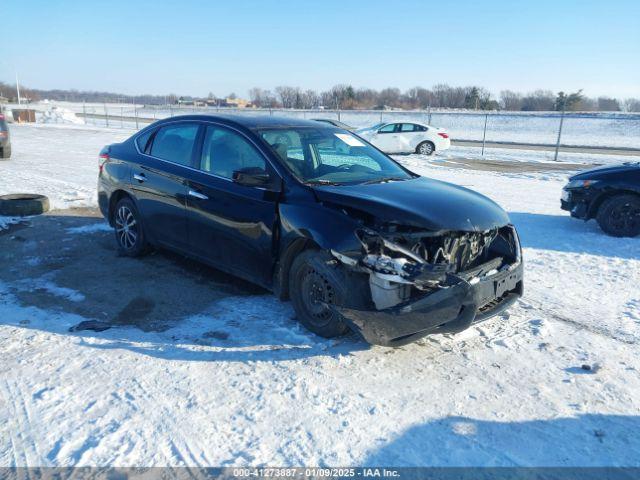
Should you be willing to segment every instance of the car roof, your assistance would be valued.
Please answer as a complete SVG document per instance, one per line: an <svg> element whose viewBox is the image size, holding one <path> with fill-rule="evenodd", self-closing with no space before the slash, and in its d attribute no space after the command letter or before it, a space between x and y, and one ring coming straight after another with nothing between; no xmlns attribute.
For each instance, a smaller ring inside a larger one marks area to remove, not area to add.
<svg viewBox="0 0 640 480"><path fill-rule="evenodd" d="M239 126L250 129L273 128L288 128L303 127L326 128L335 128L328 124L319 123L315 121L288 117L264 115L185 115L171 117L161 120L156 124L167 123L171 121L183 120L215 121L234 126Z"/></svg>
<svg viewBox="0 0 640 480"><path fill-rule="evenodd" d="M398 121L382 122L386 124L384 125L397 124L413 124L422 126L427 127L430 125L416 121L410 120L396 120Z"/></svg>

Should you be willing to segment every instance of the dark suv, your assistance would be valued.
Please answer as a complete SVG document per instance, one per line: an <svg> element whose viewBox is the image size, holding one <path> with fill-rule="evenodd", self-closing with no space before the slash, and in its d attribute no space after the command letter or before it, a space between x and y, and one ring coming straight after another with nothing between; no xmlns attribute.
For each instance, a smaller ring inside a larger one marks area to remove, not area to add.
<svg viewBox="0 0 640 480"><path fill-rule="evenodd" d="M122 143L105 147L100 153L98 190L100 210L114 228L119 249L124 255L139 256L151 246L166 247L273 290L283 300L290 297L300 322L320 336L333 337L355 329L370 343L393 346L409 343L430 333L457 332L508 307L523 293L523 270L519 238L506 213L491 200L468 189L415 175L353 133L317 122L273 117L184 116L158 121Z"/></svg>
<svg viewBox="0 0 640 480"><path fill-rule="evenodd" d="M6 121L4 114L0 112L0 159L10 158L11 154L11 147L9 130Z"/></svg>
<svg viewBox="0 0 640 480"><path fill-rule="evenodd" d="M628 162L623 164L600 167L581 172L569 178L569 183L562 189L561 208L570 212L572 217L579 218L585 220L595 219L603 231L610 235L618 237L632 237L640 235L640 162Z"/></svg>

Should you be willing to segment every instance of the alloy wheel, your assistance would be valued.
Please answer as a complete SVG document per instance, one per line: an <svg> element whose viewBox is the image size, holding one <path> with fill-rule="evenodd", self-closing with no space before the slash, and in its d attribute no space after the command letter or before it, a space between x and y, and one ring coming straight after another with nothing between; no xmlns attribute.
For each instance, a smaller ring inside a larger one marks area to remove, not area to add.
<svg viewBox="0 0 640 480"><path fill-rule="evenodd" d="M138 240L139 234L137 222L133 213L130 208L125 205L121 205L118 209L116 213L115 221L117 237L120 244L125 250L130 250L135 247Z"/></svg>
<svg viewBox="0 0 640 480"><path fill-rule="evenodd" d="M423 155L431 155L433 151L433 147L430 143L426 142L419 146L419 153Z"/></svg>

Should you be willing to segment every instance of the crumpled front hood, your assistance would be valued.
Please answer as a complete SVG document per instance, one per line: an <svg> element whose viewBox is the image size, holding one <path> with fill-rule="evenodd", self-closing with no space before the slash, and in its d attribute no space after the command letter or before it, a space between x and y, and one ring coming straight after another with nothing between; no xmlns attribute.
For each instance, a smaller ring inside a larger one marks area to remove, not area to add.
<svg viewBox="0 0 640 480"><path fill-rule="evenodd" d="M615 174L631 172L636 173L640 171L640 162L628 162L620 164L604 166L594 168L580 172L570 177L570 180L574 180L597 179L598 177L610 174Z"/></svg>
<svg viewBox="0 0 640 480"><path fill-rule="evenodd" d="M507 213L498 205L487 197L463 187L422 177L409 180L365 185L321 186L314 189L320 201L364 211L382 221L432 230L483 231L506 225L510 222Z"/></svg>

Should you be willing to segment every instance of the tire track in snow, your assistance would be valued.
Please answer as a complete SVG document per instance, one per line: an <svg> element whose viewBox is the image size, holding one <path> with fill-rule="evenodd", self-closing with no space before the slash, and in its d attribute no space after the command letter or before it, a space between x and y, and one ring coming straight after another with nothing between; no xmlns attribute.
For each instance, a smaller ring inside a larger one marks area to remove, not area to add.
<svg viewBox="0 0 640 480"><path fill-rule="evenodd" d="M572 326L580 330L585 330L595 334L601 336L630 345L635 345L639 340L631 335L626 335L625 338L612 332L611 330L579 322L579 321L566 317L552 310L548 310L539 302L527 300L528 301L520 301L529 308L543 313L552 319Z"/></svg>
<svg viewBox="0 0 640 480"><path fill-rule="evenodd" d="M43 460L39 453L36 443L31 435L32 428L29 411L26 406L21 390L18 395L17 389L11 385L16 383L10 378L5 378L0 384L0 394L5 399L4 403L7 407L9 411L8 420L5 426L7 428L12 446L13 458L13 466L20 466L39 465Z"/></svg>

